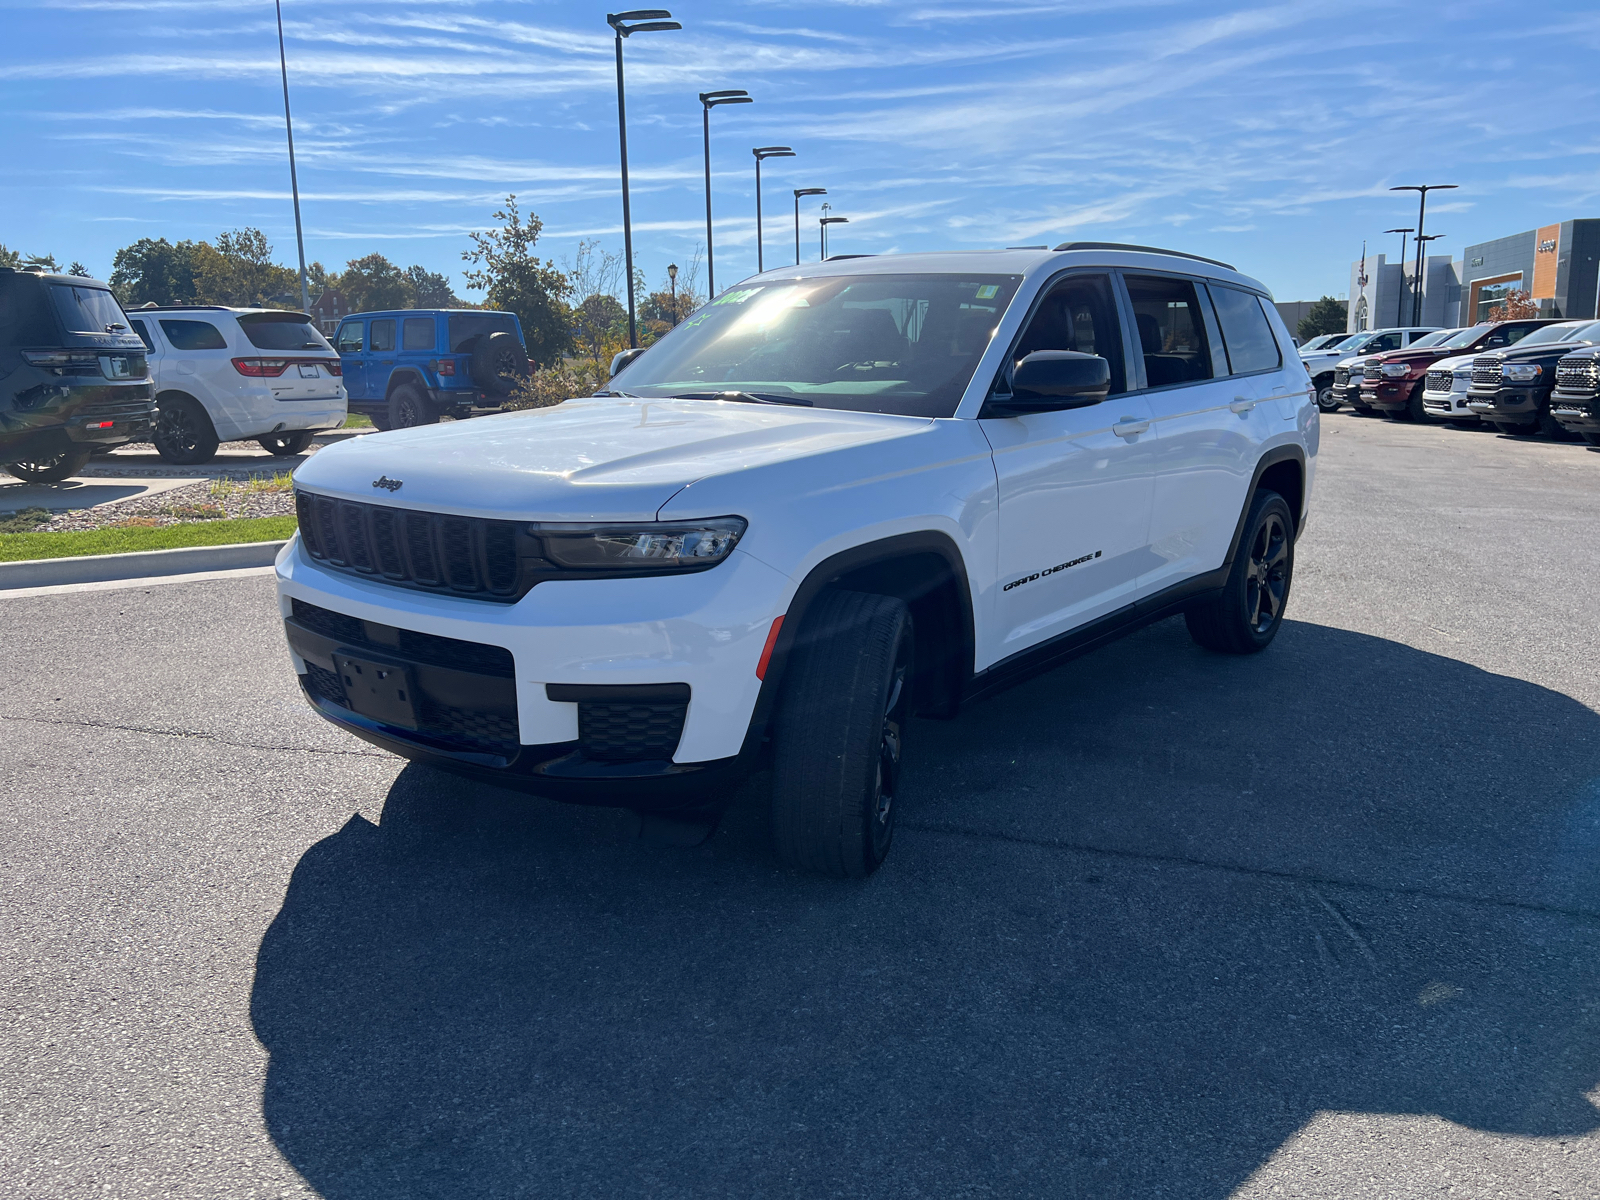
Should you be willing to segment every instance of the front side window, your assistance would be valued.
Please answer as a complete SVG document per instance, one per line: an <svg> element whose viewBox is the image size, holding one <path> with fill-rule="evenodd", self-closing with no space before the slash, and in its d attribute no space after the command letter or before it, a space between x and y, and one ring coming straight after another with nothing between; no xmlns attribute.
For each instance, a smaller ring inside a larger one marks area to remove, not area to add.
<svg viewBox="0 0 1600 1200"><path fill-rule="evenodd" d="M432 351L435 343L435 322L433 318L407 318L403 320L402 335L403 349L410 351L421 350Z"/></svg>
<svg viewBox="0 0 1600 1200"><path fill-rule="evenodd" d="M116 300L109 290L68 284L50 284L49 289L58 315L66 332L100 334L117 332L128 328L127 320Z"/></svg>
<svg viewBox="0 0 1600 1200"><path fill-rule="evenodd" d="M371 322L370 347L371 352L392 352L395 348L396 321L392 319L376 319Z"/></svg>
<svg viewBox="0 0 1600 1200"><path fill-rule="evenodd" d="M1022 278L1015 275L928 274L834 276L754 284L729 290L695 313L619 373L610 386L635 396L705 396L734 391L816 407L927 417L951 417Z"/></svg>
<svg viewBox="0 0 1600 1200"><path fill-rule="evenodd" d="M241 328L252 345L261 349L295 351L329 351L331 347L311 319L300 313L288 312L264 312L241 315L238 319Z"/></svg>
<svg viewBox="0 0 1600 1200"><path fill-rule="evenodd" d="M1213 374L1204 323L1193 283L1185 279L1128 275L1125 280L1134 311L1139 343L1144 359L1148 387L1155 388L1210 379Z"/></svg>
<svg viewBox="0 0 1600 1200"><path fill-rule="evenodd" d="M363 346L364 324L359 321L353 321L345 324L338 331L336 341L336 348L341 355L361 353Z"/></svg>
<svg viewBox="0 0 1600 1200"><path fill-rule="evenodd" d="M1376 336L1360 348L1360 354L1373 354L1402 348L1402 335L1396 331Z"/></svg>
<svg viewBox="0 0 1600 1200"><path fill-rule="evenodd" d="M1071 276L1053 287L1040 304L1014 348L1008 368L1012 370L1028 355L1041 350L1064 350L1094 355L1107 359L1111 369L1111 394L1126 391L1120 330L1116 320L1109 279L1104 276ZM1009 380L1003 385L1009 390Z"/></svg>
<svg viewBox="0 0 1600 1200"><path fill-rule="evenodd" d="M177 350L191 351L227 349L227 342L216 326L206 321L192 320L164 319L159 322L166 340Z"/></svg>
<svg viewBox="0 0 1600 1200"><path fill-rule="evenodd" d="M1255 295L1226 286L1212 284L1210 288L1230 364L1231 373L1236 375L1276 369L1282 366L1282 355L1259 298Z"/></svg>

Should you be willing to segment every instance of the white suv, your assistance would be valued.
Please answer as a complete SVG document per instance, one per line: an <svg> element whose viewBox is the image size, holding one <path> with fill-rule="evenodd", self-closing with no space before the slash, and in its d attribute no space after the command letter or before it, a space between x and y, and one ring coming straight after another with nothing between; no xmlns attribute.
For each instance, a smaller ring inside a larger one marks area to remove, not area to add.
<svg viewBox="0 0 1600 1200"><path fill-rule="evenodd" d="M1266 648L1281 625L1313 477L1320 425L1309 380L1263 286L1216 261L1146 248L1075 242L1056 249L866 257L766 272L726 291L620 370L608 391L540 410L384 433L328 447L296 471L299 533L277 559L278 592L294 668L309 700L327 719L394 753L498 784L554 797L703 816L715 812L732 780L771 753L774 838L786 862L835 875L863 876L881 863L893 832L908 717L953 717L960 706L1149 622L1182 612L1202 646L1242 655Z"/></svg>
<svg viewBox="0 0 1600 1200"><path fill-rule="evenodd" d="M341 428L346 418L346 398L338 355L306 314L294 311L210 306L146 307L130 311L130 324L146 344L157 406L153 442L164 460L186 466L211 461L221 441L253 439L275 456L303 453L317 431Z"/></svg>

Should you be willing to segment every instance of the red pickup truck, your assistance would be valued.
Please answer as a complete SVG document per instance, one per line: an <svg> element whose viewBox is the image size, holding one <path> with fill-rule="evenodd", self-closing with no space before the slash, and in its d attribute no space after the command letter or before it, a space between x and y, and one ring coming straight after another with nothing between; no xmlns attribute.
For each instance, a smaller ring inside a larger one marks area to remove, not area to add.
<svg viewBox="0 0 1600 1200"><path fill-rule="evenodd" d="M1360 401L1394 420L1424 420L1423 398L1429 367L1442 359L1509 346L1539 327L1553 323L1550 319L1527 319L1485 323L1460 330L1454 335L1426 348L1406 348L1375 355L1366 360L1360 388Z"/></svg>

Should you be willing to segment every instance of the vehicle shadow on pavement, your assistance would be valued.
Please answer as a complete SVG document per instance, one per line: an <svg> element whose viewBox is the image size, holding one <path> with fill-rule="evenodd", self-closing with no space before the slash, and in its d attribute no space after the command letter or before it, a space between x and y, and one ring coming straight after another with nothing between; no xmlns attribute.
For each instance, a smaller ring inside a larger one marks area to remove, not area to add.
<svg viewBox="0 0 1600 1200"><path fill-rule="evenodd" d="M622 813L548 805L408 766L375 825L358 816L304 854L259 954L251 1015L270 1062L262 1105L279 1150L327 1198L573 1195L879 1195L1228 1196L1319 1111L1435 1115L1469 1128L1537 1138L1584 1134L1600 1124L1587 1095L1600 1080L1600 716L1560 693L1378 638L1294 622L1265 656L1229 660L1190 647L1180 622L1166 622L943 723L921 723L898 842L882 872L861 884L814 879L781 869L767 848L759 777L742 792L715 839L697 850L661 849L631 838Z"/></svg>

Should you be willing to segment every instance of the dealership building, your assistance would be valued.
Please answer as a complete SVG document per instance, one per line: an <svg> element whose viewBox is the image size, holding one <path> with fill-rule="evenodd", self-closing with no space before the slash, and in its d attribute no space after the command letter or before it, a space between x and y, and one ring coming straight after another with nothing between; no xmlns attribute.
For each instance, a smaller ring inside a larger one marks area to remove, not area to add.
<svg viewBox="0 0 1600 1200"><path fill-rule="evenodd" d="M1563 318L1595 318L1600 297L1600 219L1575 219L1465 247L1460 260L1441 255L1425 257L1422 282L1422 326L1467 326L1487 319L1492 306L1512 291L1526 291L1539 306L1541 316ZM1369 254L1365 261L1351 263L1349 321L1350 331L1410 324L1416 262L1391 262L1385 254Z"/></svg>

